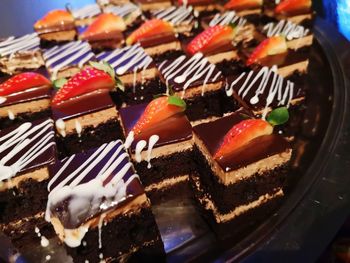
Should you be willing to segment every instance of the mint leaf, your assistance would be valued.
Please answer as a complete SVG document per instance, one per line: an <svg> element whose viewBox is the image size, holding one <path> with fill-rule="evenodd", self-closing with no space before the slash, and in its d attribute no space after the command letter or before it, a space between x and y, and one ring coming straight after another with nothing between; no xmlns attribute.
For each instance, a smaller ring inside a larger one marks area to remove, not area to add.
<svg viewBox="0 0 350 263"><path fill-rule="evenodd" d="M54 89L59 90L62 86L66 84L68 80L64 78L59 78L61 79L55 79L57 80L53 81L53 85Z"/></svg>
<svg viewBox="0 0 350 263"><path fill-rule="evenodd" d="M103 71L110 75L114 80L115 77L115 72L113 68L109 63L105 62L106 61L100 62L90 61L89 64L93 67L95 68Z"/></svg>
<svg viewBox="0 0 350 263"><path fill-rule="evenodd" d="M175 96L168 96L168 103L172 105L173 105L186 109L186 104L184 100L179 97Z"/></svg>
<svg viewBox="0 0 350 263"><path fill-rule="evenodd" d="M286 123L289 119L289 113L287 108L285 107L279 107L281 108L277 108L271 111L266 120L272 125L274 126L279 125Z"/></svg>

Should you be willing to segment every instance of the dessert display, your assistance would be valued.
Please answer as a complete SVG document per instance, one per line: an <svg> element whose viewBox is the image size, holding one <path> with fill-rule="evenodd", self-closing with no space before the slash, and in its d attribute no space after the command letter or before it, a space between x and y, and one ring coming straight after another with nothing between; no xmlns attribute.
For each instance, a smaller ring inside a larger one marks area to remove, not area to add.
<svg viewBox="0 0 350 263"><path fill-rule="evenodd" d="M174 201L178 205L187 200L189 209L213 229L218 239L224 239L239 229L255 229L259 220L269 216L283 199L295 152L295 138L301 126L308 97L307 84L310 47L313 41L311 8L308 0L265 1L261 0L198 1L138 0L101 0L79 9L55 10L49 12L34 24L35 33L0 40L0 190L0 230L19 245L23 236L40 236L46 245L41 230L70 256L63 262L162 261L169 246L166 234L171 225L164 227L158 212ZM215 230L227 232L223 236ZM174 212L168 208L167 215Z"/></svg>

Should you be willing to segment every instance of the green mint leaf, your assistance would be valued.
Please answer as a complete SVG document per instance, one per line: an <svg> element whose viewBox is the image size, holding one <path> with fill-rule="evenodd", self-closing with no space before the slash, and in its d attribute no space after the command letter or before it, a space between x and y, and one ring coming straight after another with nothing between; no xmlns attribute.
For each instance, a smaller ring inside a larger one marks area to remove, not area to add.
<svg viewBox="0 0 350 263"><path fill-rule="evenodd" d="M66 84L68 80L64 78L59 78L61 79L57 79L53 81L53 85L54 89L59 90L62 86Z"/></svg>
<svg viewBox="0 0 350 263"><path fill-rule="evenodd" d="M289 119L289 113L287 108L285 107L279 107L281 108L277 108L271 111L266 120L273 126L280 125L286 123Z"/></svg>
<svg viewBox="0 0 350 263"><path fill-rule="evenodd" d="M184 109L186 109L186 104L184 100L179 97L172 95L173 96L168 96L168 103L172 105L175 105Z"/></svg>
<svg viewBox="0 0 350 263"><path fill-rule="evenodd" d="M111 65L109 63L105 62L106 61L100 62L90 61L89 64L93 67L95 68L103 71L110 75L114 80L115 77L115 72Z"/></svg>

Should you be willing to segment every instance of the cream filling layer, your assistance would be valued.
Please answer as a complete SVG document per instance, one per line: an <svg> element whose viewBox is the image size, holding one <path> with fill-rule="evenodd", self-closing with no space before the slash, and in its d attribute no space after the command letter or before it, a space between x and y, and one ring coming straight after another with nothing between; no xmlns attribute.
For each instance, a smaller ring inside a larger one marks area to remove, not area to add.
<svg viewBox="0 0 350 263"><path fill-rule="evenodd" d="M213 64L217 64L225 60L229 61L238 59L238 56L236 51L232 50L231 51L223 52L218 54L210 55L212 56L207 56L208 61Z"/></svg>
<svg viewBox="0 0 350 263"><path fill-rule="evenodd" d="M164 9L171 6L171 2L169 1L164 1L162 2L148 3L144 3L140 4L142 11L156 10L163 9Z"/></svg>
<svg viewBox="0 0 350 263"><path fill-rule="evenodd" d="M218 9L218 10L222 10L222 9L219 5L213 4L210 4L206 5L196 5L194 6L194 10L200 13L200 12L207 11L212 11Z"/></svg>
<svg viewBox="0 0 350 263"><path fill-rule="evenodd" d="M304 47L311 46L313 42L313 35L307 35L307 36L300 38L288 41L287 40L287 45L289 49L297 50L298 49L302 47Z"/></svg>
<svg viewBox="0 0 350 263"><path fill-rule="evenodd" d="M308 59L304 61L303 61L290 65L278 68L278 74L282 76L283 77L287 77L294 73L294 72L305 73L307 72L308 64L309 64L309 60Z"/></svg>
<svg viewBox="0 0 350 263"><path fill-rule="evenodd" d="M13 114L14 118L19 114L26 113L33 113L43 111L49 109L50 105L50 99L38 99L40 100L35 100L27 102L24 102L16 104L5 106L0 108L0 117L7 117L9 116L9 112Z"/></svg>
<svg viewBox="0 0 350 263"><path fill-rule="evenodd" d="M287 20L292 22L296 24L300 24L302 21L307 20L311 20L312 18L312 14L301 14L303 15L291 16L293 17L288 17Z"/></svg>
<svg viewBox="0 0 350 263"><path fill-rule="evenodd" d="M261 8L257 8L257 9L244 10L236 12L237 14L238 15L243 17L245 16L257 14L261 14L262 12Z"/></svg>
<svg viewBox="0 0 350 263"><path fill-rule="evenodd" d="M184 182L189 181L189 175L180 175L182 176L178 176L171 178L169 178L165 179L158 183L154 183L146 187L145 186L145 191L148 192L154 191L167 189L177 184Z"/></svg>
<svg viewBox="0 0 350 263"><path fill-rule="evenodd" d="M220 80L219 82L211 83L204 85L197 86L195 87L191 87L185 90L185 94L183 94L183 91L174 92L176 93L173 95L176 95L183 98L184 99L189 99L199 95L200 96L202 95L202 91L205 95L205 93L215 91L222 89L222 83Z"/></svg>
<svg viewBox="0 0 350 263"><path fill-rule="evenodd" d="M0 224L0 230L11 229L21 229L22 231L23 225L30 221L34 220L35 221L39 219L43 219L44 221L44 216L45 212L38 212L37 214L30 216L25 217L15 221L13 221L7 224ZM23 229L23 232L27 230L28 229ZM33 225L33 229L34 231L34 227Z"/></svg>
<svg viewBox="0 0 350 263"><path fill-rule="evenodd" d="M157 75L157 69L155 68L149 68L151 69L142 70L138 72L134 73L130 73L120 76L119 77L119 78L125 86L126 85L133 85L135 81L137 83L142 83L148 80L154 79Z"/></svg>
<svg viewBox="0 0 350 263"><path fill-rule="evenodd" d="M223 171L223 170L216 161L212 160L209 152L202 141L198 137L195 133L193 136L194 142L202 153L210 166L210 167L213 172L218 178L220 182L226 186L233 184L246 179L256 174L262 174L267 171L272 170L285 164L291 159L292 151L291 149L281 153L270 156L253 163L241 168L227 172Z"/></svg>
<svg viewBox="0 0 350 263"><path fill-rule="evenodd" d="M158 55L160 54L164 54L165 52L177 50L181 50L181 45L179 41L175 41L163 44L162 44L155 46L144 48L145 52L150 56Z"/></svg>
<svg viewBox="0 0 350 263"><path fill-rule="evenodd" d="M40 33L39 31L39 37L46 40L50 41L53 40L58 41L62 41L73 40L76 34L76 32L73 28L72 30L70 30L58 32Z"/></svg>

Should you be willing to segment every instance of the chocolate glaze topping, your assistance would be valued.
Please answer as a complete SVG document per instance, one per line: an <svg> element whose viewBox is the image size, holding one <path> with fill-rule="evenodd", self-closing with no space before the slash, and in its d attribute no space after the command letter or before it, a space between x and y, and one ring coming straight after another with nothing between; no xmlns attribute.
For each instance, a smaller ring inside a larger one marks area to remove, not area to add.
<svg viewBox="0 0 350 263"><path fill-rule="evenodd" d="M159 45L173 42L177 41L177 39L174 33L171 32L169 33L156 34L148 37L143 38L139 40L140 45L144 48L147 48Z"/></svg>
<svg viewBox="0 0 350 263"><path fill-rule="evenodd" d="M222 169L226 172L240 168L275 154L282 153L290 148L289 144L282 136L276 135L260 136L254 140L253 140L230 155L222 159L218 162ZM203 143L211 155L212 157L220 146L227 132L235 125L244 120L244 116L237 113L221 118L212 122L200 124L193 128L194 132Z"/></svg>

